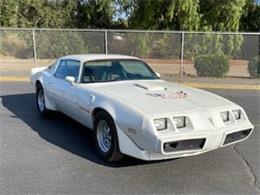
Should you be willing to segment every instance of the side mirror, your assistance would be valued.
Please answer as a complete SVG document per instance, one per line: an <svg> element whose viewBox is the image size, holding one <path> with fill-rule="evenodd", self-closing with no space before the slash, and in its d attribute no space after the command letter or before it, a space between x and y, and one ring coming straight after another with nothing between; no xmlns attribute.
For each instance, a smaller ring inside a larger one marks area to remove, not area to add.
<svg viewBox="0 0 260 195"><path fill-rule="evenodd" d="M65 79L67 81L71 84L74 84L76 79L74 78L76 77L70 76L66 76Z"/></svg>
<svg viewBox="0 0 260 195"><path fill-rule="evenodd" d="M157 77L159 77L160 79L161 75L157 72L156 73Z"/></svg>

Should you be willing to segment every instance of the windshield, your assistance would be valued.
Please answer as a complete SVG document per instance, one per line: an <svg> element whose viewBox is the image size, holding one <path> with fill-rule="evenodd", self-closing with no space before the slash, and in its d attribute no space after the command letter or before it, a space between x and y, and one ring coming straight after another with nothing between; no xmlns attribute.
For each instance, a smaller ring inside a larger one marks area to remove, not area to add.
<svg viewBox="0 0 260 195"><path fill-rule="evenodd" d="M148 65L141 61L137 60L123 60L117 59L119 60L107 60L89 61L84 63L83 66L82 74L81 79L81 83L105 82L113 81L130 80L144 80L159 79L158 77L152 70Z"/></svg>

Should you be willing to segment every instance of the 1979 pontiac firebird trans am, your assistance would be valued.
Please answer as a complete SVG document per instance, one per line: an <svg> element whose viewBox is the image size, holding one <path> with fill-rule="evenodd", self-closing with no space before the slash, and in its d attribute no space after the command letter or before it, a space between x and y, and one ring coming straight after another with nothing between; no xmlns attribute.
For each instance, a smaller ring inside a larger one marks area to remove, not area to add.
<svg viewBox="0 0 260 195"><path fill-rule="evenodd" d="M159 74L154 72L148 65L138 58L129 56L115 55L91 54L93 55L74 55L62 57L48 67L32 68L31 73L31 80L36 90L36 100L38 111L44 117L51 111L59 111L69 116L94 131L95 144L99 155L109 161L116 161L122 158L123 154L145 160L154 160L185 157L199 154L242 141L248 138L252 132L253 128L244 110L238 105L217 95L204 91L183 86L179 84L167 82L159 78Z"/></svg>

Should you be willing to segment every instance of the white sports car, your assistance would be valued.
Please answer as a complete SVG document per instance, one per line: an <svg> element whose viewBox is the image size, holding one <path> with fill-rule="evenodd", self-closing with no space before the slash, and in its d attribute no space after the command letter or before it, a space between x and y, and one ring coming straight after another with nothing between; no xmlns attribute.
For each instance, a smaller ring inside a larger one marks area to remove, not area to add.
<svg viewBox="0 0 260 195"><path fill-rule="evenodd" d="M155 73L147 64L138 58L129 56L95 54L91 55L74 55L62 57L48 67L33 68L31 72L31 80L36 90L36 102L39 113L43 116L47 115L50 111L59 111L69 116L94 131L96 147L99 155L109 161L116 161L122 158L123 154L145 160L154 160L192 156L242 141L249 137L252 132L253 128L244 110L238 105L217 95L204 91L183 86L179 84L167 82L159 78L159 74Z"/></svg>

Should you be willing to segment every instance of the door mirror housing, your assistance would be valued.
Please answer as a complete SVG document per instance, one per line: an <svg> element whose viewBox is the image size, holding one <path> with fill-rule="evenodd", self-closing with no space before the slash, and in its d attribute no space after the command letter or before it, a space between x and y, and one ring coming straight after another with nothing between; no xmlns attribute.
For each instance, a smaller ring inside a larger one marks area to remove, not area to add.
<svg viewBox="0 0 260 195"><path fill-rule="evenodd" d="M71 76L67 76L66 75L65 80L72 84L74 84L76 79L74 78L76 77Z"/></svg>

